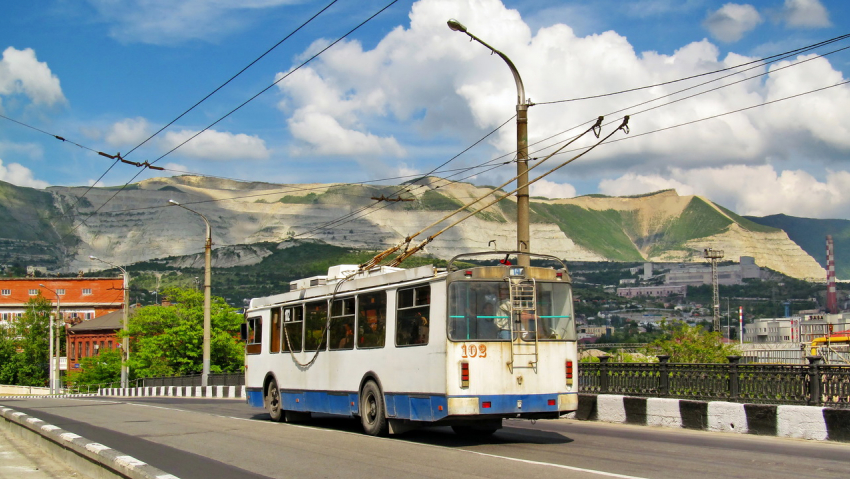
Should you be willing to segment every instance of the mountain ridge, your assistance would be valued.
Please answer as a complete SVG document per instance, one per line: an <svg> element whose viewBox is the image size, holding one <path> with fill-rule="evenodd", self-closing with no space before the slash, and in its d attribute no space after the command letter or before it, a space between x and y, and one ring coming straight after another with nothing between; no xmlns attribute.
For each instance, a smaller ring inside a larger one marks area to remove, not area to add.
<svg viewBox="0 0 850 479"><path fill-rule="evenodd" d="M131 185L112 199L116 189L54 186L42 191L5 184L1 194L18 199L7 216L10 225L0 233L0 242L16 240L25 228L34 228L36 236L57 244L57 238L46 233L49 228L70 232L62 247L54 246L53 254L66 271L100 267L87 259L90 254L117 264L128 264L160 258L194 254L202 250L205 227L201 219L179 207L167 206L170 198L206 216L212 225L215 247L284 242L294 238L307 238L359 250L380 250L395 244L475 198L496 198L491 190L468 183L452 183L435 177L425 177L400 185L340 184L276 184L186 175L145 180ZM725 250L727 259L737 260L739 256L754 256L758 264L798 278L822 278L822 268L782 230L762 225L698 196L680 196L673 189L629 197L591 195L567 199L531 199L531 249L573 261L702 262L701 253L707 247ZM514 249L516 200L508 198L485 210L478 209L484 202L464 209L475 214L428 245L426 252L438 258L448 258L462 252L492 249ZM35 195L43 199L42 221L28 223L21 218L24 199ZM398 196L399 190L407 201L377 203L373 198ZM75 218L77 226L71 227L68 218ZM345 222L333 222L352 214ZM78 220L91 215L83 224Z"/></svg>

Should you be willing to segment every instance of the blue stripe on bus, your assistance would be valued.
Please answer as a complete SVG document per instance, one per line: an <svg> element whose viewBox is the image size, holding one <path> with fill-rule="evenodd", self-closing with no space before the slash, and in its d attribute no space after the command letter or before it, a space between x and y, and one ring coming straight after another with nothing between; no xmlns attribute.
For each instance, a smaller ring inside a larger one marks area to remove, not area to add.
<svg viewBox="0 0 850 479"><path fill-rule="evenodd" d="M357 393L353 392L348 393L315 391L282 391L281 396L283 409L295 411L324 413L346 416L352 416L358 413L359 398ZM479 403L479 416L527 413L558 412L558 393L529 395L524 394L465 396L452 396L453 398L476 397ZM448 417L448 396L415 394L416 395L387 393L384 398L388 417L395 419L404 419L429 422L439 420ZM247 390L247 397L249 405L260 408L265 407L261 390ZM482 407L485 402L491 403L489 408ZM549 401L555 402L550 406Z"/></svg>
<svg viewBox="0 0 850 479"><path fill-rule="evenodd" d="M570 316L568 315L565 315L561 316L538 316L541 318L570 318Z"/></svg>

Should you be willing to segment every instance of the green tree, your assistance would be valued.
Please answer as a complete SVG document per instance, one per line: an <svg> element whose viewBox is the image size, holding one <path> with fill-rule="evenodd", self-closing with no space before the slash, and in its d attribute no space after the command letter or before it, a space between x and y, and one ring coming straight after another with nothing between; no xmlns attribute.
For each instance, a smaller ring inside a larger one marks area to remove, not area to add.
<svg viewBox="0 0 850 479"><path fill-rule="evenodd" d="M120 381L121 367L121 351L117 349L111 349L105 348L96 356L85 357L80 359L81 370L78 372L73 372L68 375L67 384L74 386L102 384Z"/></svg>
<svg viewBox="0 0 850 479"><path fill-rule="evenodd" d="M662 322L661 327L665 335L649 344L648 351L653 354L670 356L670 362L681 363L728 363L727 355L740 355L740 351L737 346L723 343L721 332L709 332L699 326L692 326L680 321Z"/></svg>
<svg viewBox="0 0 850 479"><path fill-rule="evenodd" d="M129 321L130 351L129 367L133 377L149 377L194 374L202 372L203 350L203 293L193 289L170 288L162 293L173 303L169 306L153 305L139 308ZM244 318L220 297L211 297L211 358L210 372L215 373L240 371L243 366L244 351L243 344L239 338L239 330Z"/></svg>
<svg viewBox="0 0 850 479"><path fill-rule="evenodd" d="M10 350L17 351L9 356L9 360L0 362L0 382L28 386L43 386L47 385L49 374L48 368L49 320L52 309L51 302L40 295L30 298L26 304L25 311L21 317L15 319L12 328L4 333L0 355L8 355ZM61 341L64 336L63 331L57 340Z"/></svg>

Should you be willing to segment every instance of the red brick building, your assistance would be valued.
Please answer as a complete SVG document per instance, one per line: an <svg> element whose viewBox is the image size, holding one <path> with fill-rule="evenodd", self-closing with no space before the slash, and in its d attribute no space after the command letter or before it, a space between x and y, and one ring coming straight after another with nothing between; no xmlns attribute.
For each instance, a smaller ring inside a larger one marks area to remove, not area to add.
<svg viewBox="0 0 850 479"><path fill-rule="evenodd" d="M29 300L40 293L55 306L57 292L60 299L60 312L67 323L75 323L99 317L111 312L123 309L123 277L111 278L0 278L0 325L5 324L22 315ZM41 284L53 291L42 288Z"/></svg>
<svg viewBox="0 0 850 479"><path fill-rule="evenodd" d="M116 349L120 347L121 340L117 338L117 331L123 328L123 310L118 310L66 328L68 371L80 371L80 358L96 356L106 349ZM131 307L131 314L135 310Z"/></svg>

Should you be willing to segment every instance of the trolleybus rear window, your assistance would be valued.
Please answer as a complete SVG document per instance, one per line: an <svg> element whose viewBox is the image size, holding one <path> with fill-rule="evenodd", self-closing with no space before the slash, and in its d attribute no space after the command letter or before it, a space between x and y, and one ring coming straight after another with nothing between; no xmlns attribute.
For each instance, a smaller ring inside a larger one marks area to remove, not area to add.
<svg viewBox="0 0 850 479"><path fill-rule="evenodd" d="M424 345L428 343L429 335L430 300L430 284L398 291L397 304L396 345L400 346L413 345Z"/></svg>
<svg viewBox="0 0 850 479"><path fill-rule="evenodd" d="M280 351L282 326L281 325L281 308L273 308L271 311L271 330L270 353L277 353Z"/></svg>
<svg viewBox="0 0 850 479"><path fill-rule="evenodd" d="M523 301L518 301L515 307L511 305L509 283L505 281L465 281L451 283L449 287L448 322L448 334L450 339L459 341L472 340L510 340L518 337L527 340L561 340L575 340L575 330L573 319L571 290L568 284L540 282L535 283L535 301L533 306Z"/></svg>
<svg viewBox="0 0 850 479"><path fill-rule="evenodd" d="M246 353L249 354L259 354L262 350L262 318L260 317L247 318L247 330Z"/></svg>

